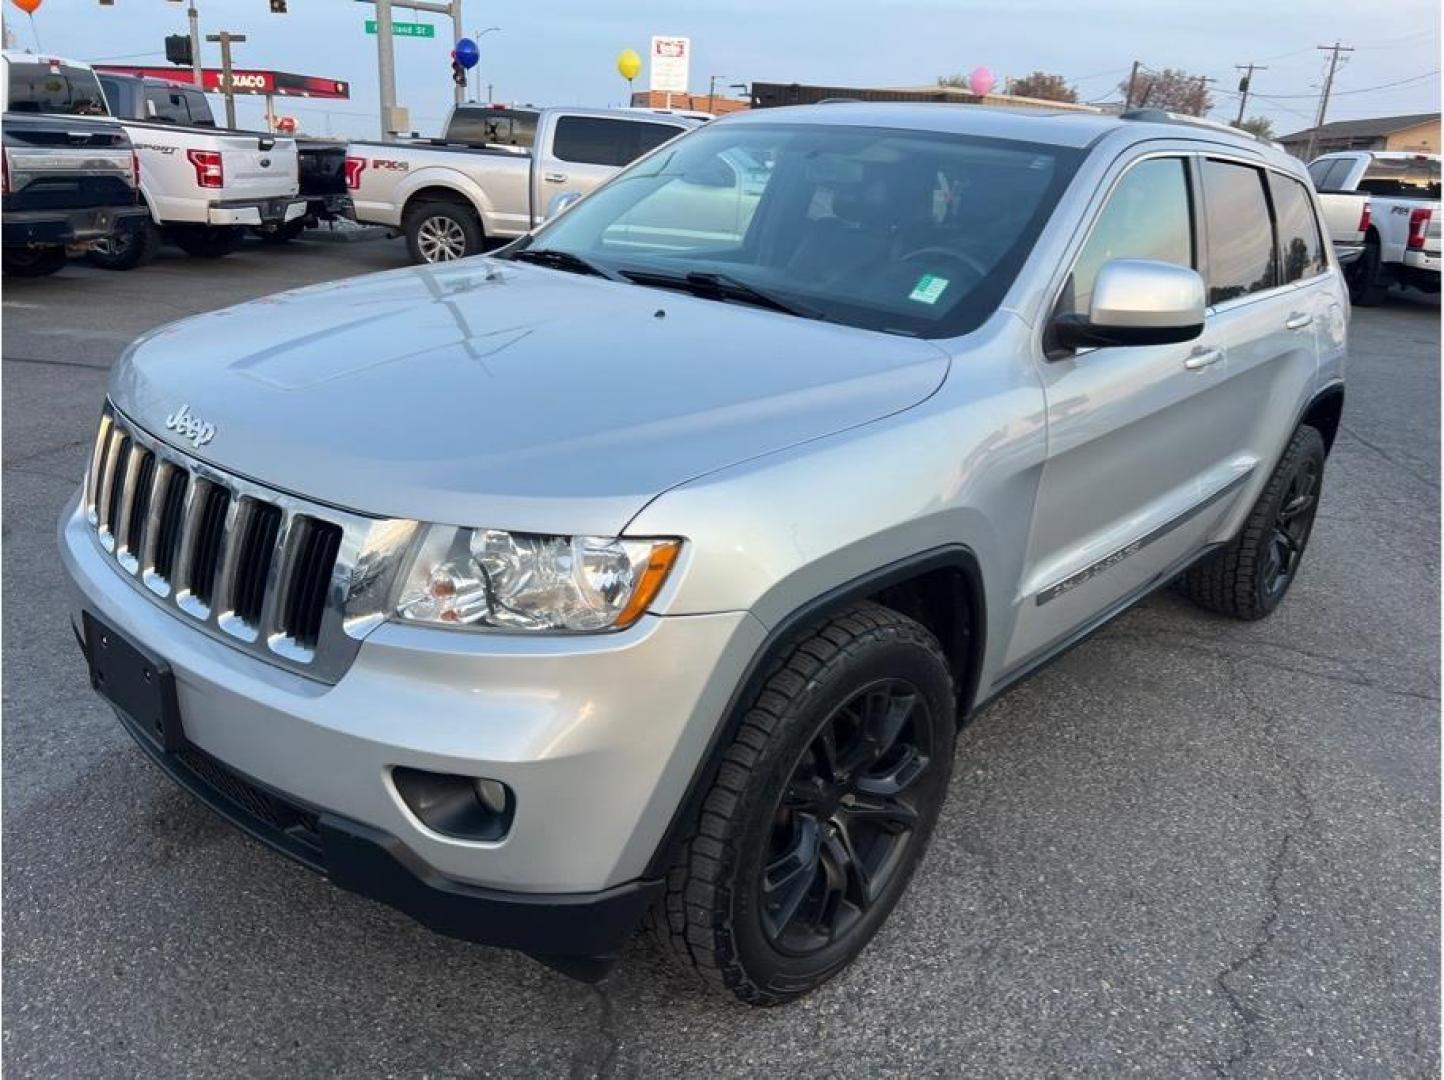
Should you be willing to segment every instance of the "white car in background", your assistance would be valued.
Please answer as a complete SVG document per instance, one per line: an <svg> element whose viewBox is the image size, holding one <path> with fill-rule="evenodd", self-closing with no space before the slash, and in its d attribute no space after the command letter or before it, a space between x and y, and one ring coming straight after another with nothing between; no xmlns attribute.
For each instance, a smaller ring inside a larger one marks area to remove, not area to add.
<svg viewBox="0 0 1444 1080"><path fill-rule="evenodd" d="M237 248L248 226L282 224L306 214L306 200L299 198L298 157L294 138L166 122L120 119L139 157L141 189L152 223L91 253L92 260L106 268L125 269L149 259L163 235L191 255L218 258ZM114 117L95 71L85 62L6 50L3 54L4 77L0 85L5 110L31 113Z"/></svg>
<svg viewBox="0 0 1444 1080"><path fill-rule="evenodd" d="M1322 155L1307 166L1315 187L1326 195L1324 203L1327 212L1327 193L1364 193L1371 204L1362 254L1348 269L1351 300L1362 307L1378 303L1391 285L1401 284L1437 295L1440 289L1441 241L1440 202L1441 174L1440 155L1414 152L1348 151Z"/></svg>

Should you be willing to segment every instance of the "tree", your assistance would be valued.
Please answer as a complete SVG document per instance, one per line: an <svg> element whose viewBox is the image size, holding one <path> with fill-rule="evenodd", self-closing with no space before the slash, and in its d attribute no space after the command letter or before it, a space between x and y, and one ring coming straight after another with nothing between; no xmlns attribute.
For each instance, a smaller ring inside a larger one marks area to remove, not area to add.
<svg viewBox="0 0 1444 1080"><path fill-rule="evenodd" d="M969 89L968 77L963 74L952 74L954 75L940 76L937 77L937 83L939 87Z"/></svg>
<svg viewBox="0 0 1444 1080"><path fill-rule="evenodd" d="M1234 121L1233 126L1264 139L1272 139L1274 135L1272 123L1268 118L1260 116L1254 116L1239 123Z"/></svg>
<svg viewBox="0 0 1444 1080"><path fill-rule="evenodd" d="M1007 91L1014 95L1076 104L1078 98L1077 92L1069 86L1063 76L1036 70L1029 75L1011 80Z"/></svg>
<svg viewBox="0 0 1444 1080"><path fill-rule="evenodd" d="M1203 116L1212 108L1213 102L1203 78L1185 71L1166 68L1161 72L1140 70L1134 89L1133 107L1147 107L1196 116ZM1119 91L1126 96L1128 92L1128 79L1119 83Z"/></svg>

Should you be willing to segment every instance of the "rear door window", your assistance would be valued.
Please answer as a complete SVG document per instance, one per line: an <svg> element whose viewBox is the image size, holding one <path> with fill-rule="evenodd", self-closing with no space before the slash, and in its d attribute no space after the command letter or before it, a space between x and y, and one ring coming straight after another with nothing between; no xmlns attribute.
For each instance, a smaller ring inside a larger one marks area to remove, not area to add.
<svg viewBox="0 0 1444 1080"><path fill-rule="evenodd" d="M1289 283L1321 273L1327 268L1324 246L1310 196L1300 182L1270 171L1268 178L1276 219L1282 262L1283 282Z"/></svg>
<svg viewBox="0 0 1444 1080"><path fill-rule="evenodd" d="M1195 266L1189 183L1185 160L1176 156L1142 160L1128 169L1112 191L1076 261L1060 311L1088 313L1098 270L1108 261L1121 258L1157 260L1187 267Z"/></svg>
<svg viewBox="0 0 1444 1080"><path fill-rule="evenodd" d="M1217 304L1271 288L1278 284L1274 233L1261 171L1253 166L1206 158L1202 164L1205 212L1209 262L1207 277L1209 304Z"/></svg>
<svg viewBox="0 0 1444 1080"><path fill-rule="evenodd" d="M12 61L9 65L9 109L14 112L96 116L108 115L108 109L98 80L93 71L58 63Z"/></svg>
<svg viewBox="0 0 1444 1080"><path fill-rule="evenodd" d="M553 142L553 155L561 160L576 163L619 167L624 166L680 133L683 129L675 125L601 117L565 116L558 119Z"/></svg>
<svg viewBox="0 0 1444 1080"><path fill-rule="evenodd" d="M164 88L154 87L146 89L145 95L148 106L148 115L150 119L162 122L186 125L191 124L191 117L186 96L181 92Z"/></svg>

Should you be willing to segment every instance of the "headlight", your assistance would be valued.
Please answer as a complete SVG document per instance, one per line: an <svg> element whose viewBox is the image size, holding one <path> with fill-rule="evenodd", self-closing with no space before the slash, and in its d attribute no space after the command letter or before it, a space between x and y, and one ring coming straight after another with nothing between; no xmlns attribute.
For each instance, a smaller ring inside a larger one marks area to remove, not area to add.
<svg viewBox="0 0 1444 1080"><path fill-rule="evenodd" d="M432 525L420 544L405 574L394 615L405 621L448 626L480 626L530 631L593 631L622 629L636 621L654 599L680 551L681 540L539 535Z"/></svg>

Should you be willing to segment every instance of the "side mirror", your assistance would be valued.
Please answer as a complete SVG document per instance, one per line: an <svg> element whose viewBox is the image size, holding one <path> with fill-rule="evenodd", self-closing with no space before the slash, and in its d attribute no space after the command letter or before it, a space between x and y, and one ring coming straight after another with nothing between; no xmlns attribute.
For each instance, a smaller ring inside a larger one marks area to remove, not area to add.
<svg viewBox="0 0 1444 1080"><path fill-rule="evenodd" d="M1052 336L1057 345L1068 348L1151 345L1184 342L1198 337L1203 329L1206 303L1204 281L1193 269L1159 261L1119 258L1105 263L1099 270L1094 285L1090 310L1087 314L1064 314L1053 319Z"/></svg>
<svg viewBox="0 0 1444 1080"><path fill-rule="evenodd" d="M548 221L556 217L583 197L582 193L574 190L560 192L551 198L548 204L544 219Z"/></svg>

